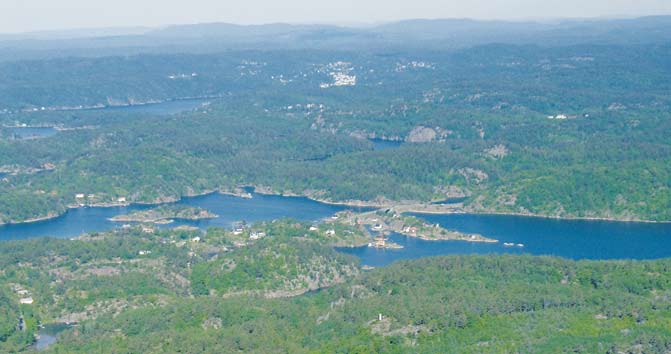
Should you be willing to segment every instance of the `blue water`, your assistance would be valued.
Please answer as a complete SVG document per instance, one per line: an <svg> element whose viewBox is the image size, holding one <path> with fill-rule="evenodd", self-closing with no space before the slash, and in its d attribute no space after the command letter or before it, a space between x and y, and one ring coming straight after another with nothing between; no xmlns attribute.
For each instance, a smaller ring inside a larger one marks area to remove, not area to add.
<svg viewBox="0 0 671 354"><path fill-rule="evenodd" d="M114 111L134 113L147 113L161 115L166 115L189 111L196 109L205 105L211 101L210 99L186 99L182 100L177 100L141 105L119 106L113 106L101 108L89 109L93 111L99 110L110 111Z"/></svg>
<svg viewBox="0 0 671 354"><path fill-rule="evenodd" d="M542 255L551 255L574 259L650 259L671 257L671 223L660 224L548 219L513 216L455 214L445 215L412 214L433 223L437 223L448 229L471 233L477 233L501 241L495 244L474 243L459 241L425 241L394 234L390 239L404 246L403 250L381 250L365 247L341 250L342 252L355 255L361 258L363 264L374 266L383 266L398 260L450 254L491 254L504 253ZM284 218L291 218L304 221L317 221L349 208L324 204L304 198L273 196L254 194L252 200L219 194L211 194L204 196L185 198L175 204L205 208L220 216L216 219L197 221L178 221L172 224L156 226L163 229L183 225L195 226L203 229L211 226L230 227L237 221L251 222ZM103 231L121 227L123 223L110 222L109 218L136 210L147 209L152 206L133 205L126 207L72 209L62 216L54 219L36 223L0 226L0 240L20 239L43 236L50 236L63 238L74 237L86 232ZM524 247L504 247L507 243L524 244Z"/></svg>
<svg viewBox="0 0 671 354"><path fill-rule="evenodd" d="M14 136L20 139L29 139L49 137L58 133L57 129L46 127L18 127L14 128L8 128L9 132Z"/></svg>
<svg viewBox="0 0 671 354"><path fill-rule="evenodd" d="M398 260L419 258L428 256L458 254L495 254L504 253L558 256L573 259L651 259L671 257L671 224L667 223L658 224L576 220L563 220L515 216L458 214L446 215L412 214L426 220L431 223L437 223L447 229L470 233L477 233L501 241L495 244L475 243L459 241L425 241L396 234L391 236L391 240L404 246L403 250L382 250L366 247L340 250L346 253L355 255L361 258L363 264L374 266L383 266ZM524 247L504 247L504 243L524 244Z"/></svg>
<svg viewBox="0 0 671 354"><path fill-rule="evenodd" d="M32 348L38 351L42 351L47 349L48 347L57 342L60 333L72 327L66 324L57 323L55 324L48 324L44 326L38 330L38 337Z"/></svg>
<svg viewBox="0 0 671 354"><path fill-rule="evenodd" d="M380 139L369 139L369 140L373 145L373 150L378 151L384 150L393 149L400 147L403 143L402 141L395 141Z"/></svg>
<svg viewBox="0 0 671 354"><path fill-rule="evenodd" d="M212 226L223 227L231 227L234 222L243 220L248 222L263 221L285 218L289 218L305 221L314 221L325 218L347 208L319 203L306 198L273 196L254 194L252 199L240 198L216 193L203 196L185 198L174 204L201 207L220 216L216 219L193 221L177 221L171 224L156 226L162 228L168 228L183 225L187 225L205 228ZM107 208L89 207L68 210L65 214L57 218L39 222L24 224L0 225L0 240L21 239L44 236L63 238L75 237L84 233L105 231L120 227L123 223L108 221L109 218L134 211L152 208L152 206L140 205L133 205L125 207L111 207Z"/></svg>

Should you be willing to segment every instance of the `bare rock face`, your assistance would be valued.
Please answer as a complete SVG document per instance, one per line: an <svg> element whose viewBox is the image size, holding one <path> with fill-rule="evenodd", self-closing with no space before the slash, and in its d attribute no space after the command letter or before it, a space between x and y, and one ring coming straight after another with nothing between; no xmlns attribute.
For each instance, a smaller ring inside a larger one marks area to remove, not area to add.
<svg viewBox="0 0 671 354"><path fill-rule="evenodd" d="M502 144L499 144L491 148L484 151L486 155L492 158L497 159L501 159L505 157L509 154L509 151L506 146Z"/></svg>
<svg viewBox="0 0 671 354"><path fill-rule="evenodd" d="M461 188L458 186L449 185L445 186L439 186L434 188L435 192L442 194L447 198L463 198L471 196L472 193L469 190Z"/></svg>
<svg viewBox="0 0 671 354"><path fill-rule="evenodd" d="M409 132L405 140L406 142L413 143L426 143L436 141L444 141L452 132L448 130L443 129L439 127L432 128L420 125Z"/></svg>
<svg viewBox="0 0 671 354"><path fill-rule="evenodd" d="M406 138L406 141L412 143L422 143L431 142L436 140L437 134L434 129L422 126L417 126L410 132Z"/></svg>
<svg viewBox="0 0 671 354"><path fill-rule="evenodd" d="M480 184L481 183L489 178L488 174L483 171L475 169L469 167L465 167L467 168L462 168L458 170L459 175L460 174L470 183Z"/></svg>

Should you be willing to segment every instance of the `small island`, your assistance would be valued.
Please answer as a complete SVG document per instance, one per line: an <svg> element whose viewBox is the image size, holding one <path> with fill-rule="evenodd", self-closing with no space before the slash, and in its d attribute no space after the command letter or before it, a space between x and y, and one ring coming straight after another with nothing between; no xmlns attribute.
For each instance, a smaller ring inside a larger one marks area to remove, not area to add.
<svg viewBox="0 0 671 354"><path fill-rule="evenodd" d="M195 221L200 220L217 218L219 216L205 209L185 206L172 205L170 206L162 206L148 210L136 211L129 214L119 215L112 218L109 220L116 222L130 222L153 223L167 223L174 219Z"/></svg>

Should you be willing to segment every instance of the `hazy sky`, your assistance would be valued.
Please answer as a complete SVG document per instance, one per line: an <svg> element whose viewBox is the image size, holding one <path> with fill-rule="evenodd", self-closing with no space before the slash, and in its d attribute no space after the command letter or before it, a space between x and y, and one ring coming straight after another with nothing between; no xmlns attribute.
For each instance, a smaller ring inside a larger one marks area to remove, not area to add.
<svg viewBox="0 0 671 354"><path fill-rule="evenodd" d="M658 14L671 14L671 0L329 0L111 0L0 0L0 33L54 29L131 26L157 26L171 24L210 22L227 22L244 24L278 22L303 23L328 23L349 24L379 22L411 18L458 18L503 19L555 18L566 17L628 17Z"/></svg>

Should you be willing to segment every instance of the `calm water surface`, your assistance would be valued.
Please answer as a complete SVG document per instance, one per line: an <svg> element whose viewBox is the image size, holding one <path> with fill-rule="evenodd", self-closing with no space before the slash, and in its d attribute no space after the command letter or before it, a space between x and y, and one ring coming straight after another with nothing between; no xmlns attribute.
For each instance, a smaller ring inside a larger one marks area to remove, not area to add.
<svg viewBox="0 0 671 354"><path fill-rule="evenodd" d="M126 106L119 106L99 108L87 109L87 111L113 111L135 113L145 113L161 115L169 115L193 110L208 105L211 99L187 99L183 100L177 100L151 104ZM48 127L13 127L8 129L10 133L19 139L31 139L48 137L57 134L58 130Z"/></svg>
<svg viewBox="0 0 671 354"><path fill-rule="evenodd" d="M393 234L390 239L405 246L403 250L381 250L365 247L341 250L342 252L355 255L361 258L363 265L382 266L398 260L450 254L494 254L501 253L551 255L574 259L650 259L671 257L671 224L628 223L599 221L564 220L496 215L436 215L412 214L449 229L470 233L477 233L501 241L495 244L475 243L456 241L425 241ZM211 226L231 227L234 222L243 221L251 222L284 218L291 218L304 221L317 221L349 208L324 204L304 198L273 196L254 194L252 200L219 194L210 195L186 198L174 204L205 208L220 216L216 219L197 221L179 221L172 224L158 226L164 228L185 225L195 226L204 229ZM71 209L63 217L36 223L0 226L0 240L21 239L43 236L66 238L88 232L103 231L121 227L123 223L115 223L107 220L117 215L150 208L151 206L134 205L126 207ZM504 243L524 244L524 247L505 247Z"/></svg>
<svg viewBox="0 0 671 354"><path fill-rule="evenodd" d="M39 329L38 333L38 337L33 347L38 351L42 351L46 349L51 345L57 342L60 333L67 329L71 328L71 326L66 324L57 323L55 324L50 324L44 325L44 327Z"/></svg>
<svg viewBox="0 0 671 354"><path fill-rule="evenodd" d="M395 141L380 139L369 139L369 140L373 145L373 150L378 151L384 150L393 149L400 147L403 143L402 141Z"/></svg>
<svg viewBox="0 0 671 354"><path fill-rule="evenodd" d="M48 127L17 127L13 128L8 128L11 134L20 139L31 139L48 137L57 134L58 132L56 129Z"/></svg>
<svg viewBox="0 0 671 354"><path fill-rule="evenodd" d="M398 260L450 254L495 254L504 253L558 256L573 259L651 259L671 257L671 224L630 223L618 222L575 220L563 220L515 216L458 214L449 215L412 214L433 223L437 223L448 229L471 233L478 233L501 241L495 244L474 243L459 241L425 241L396 234L391 236L391 240L404 246L403 250L381 250L365 247L341 250L345 252L361 258L363 264L374 266L382 266ZM504 243L524 244L524 247L505 247Z"/></svg>
<svg viewBox="0 0 671 354"><path fill-rule="evenodd" d="M289 218L304 221L314 221L328 217L339 211L349 208L324 204L313 201L306 198L273 196L257 194L253 194L253 198L247 199L215 193L203 196L185 198L174 204L204 208L218 215L216 219L193 221L177 221L171 224L158 226L164 228L168 228L183 225L187 225L205 228L213 226L222 227L231 227L234 222L243 221L249 222ZM97 208L99 207L70 209L67 213L57 218L35 223L8 225L0 226L0 240L23 239L32 237L49 236L61 238L67 238L77 236L83 233L104 231L120 227L124 224L107 220L119 214L125 214L138 210L144 210L154 207L143 205L132 205L124 207Z"/></svg>
<svg viewBox="0 0 671 354"><path fill-rule="evenodd" d="M141 105L119 106L90 109L91 110L117 111L121 112L138 113L146 113L162 115L173 114L190 111L208 104L212 100L208 99L186 99L182 100L177 100Z"/></svg>

